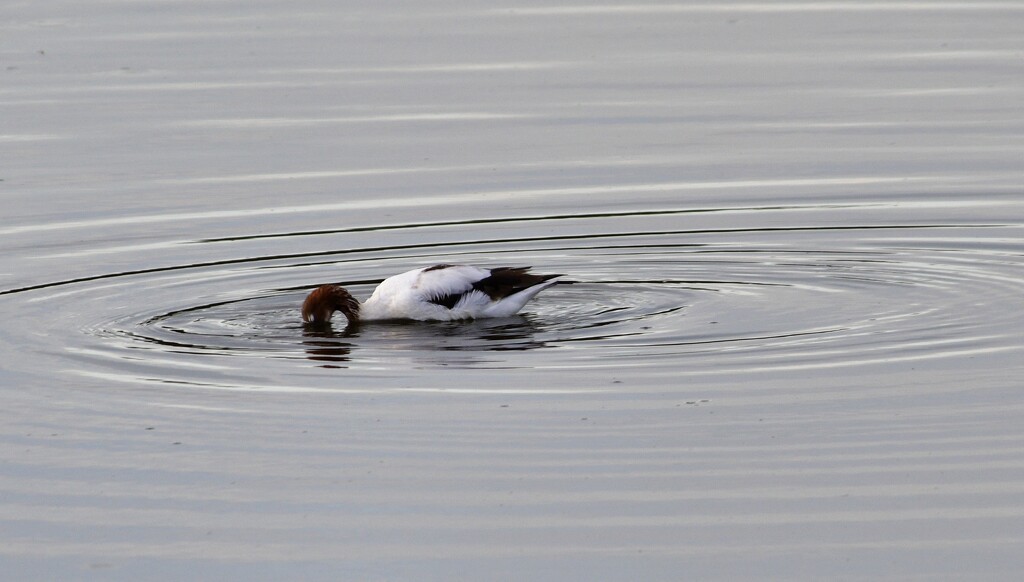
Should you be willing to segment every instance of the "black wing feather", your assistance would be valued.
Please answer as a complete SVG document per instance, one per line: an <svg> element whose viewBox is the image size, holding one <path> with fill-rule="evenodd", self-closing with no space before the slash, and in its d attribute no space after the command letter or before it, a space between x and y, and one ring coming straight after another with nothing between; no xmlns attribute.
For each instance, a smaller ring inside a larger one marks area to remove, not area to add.
<svg viewBox="0 0 1024 582"><path fill-rule="evenodd" d="M458 293L456 294L448 294L439 296L429 299L429 302L443 306L449 309L453 309L458 302L464 297L465 293Z"/></svg>
<svg viewBox="0 0 1024 582"><path fill-rule="evenodd" d="M532 267L499 267L491 270L491 274L473 285L473 289L486 293L492 300L499 300L559 276L561 274L537 275L526 272Z"/></svg>
<svg viewBox="0 0 1024 582"><path fill-rule="evenodd" d="M436 296L428 301L452 310L466 294L479 291L496 301L559 276L561 274L538 275L526 272L532 267L498 267L492 269L488 276L474 283L472 287L464 292ZM453 265L441 264L430 267L426 271L443 269Z"/></svg>

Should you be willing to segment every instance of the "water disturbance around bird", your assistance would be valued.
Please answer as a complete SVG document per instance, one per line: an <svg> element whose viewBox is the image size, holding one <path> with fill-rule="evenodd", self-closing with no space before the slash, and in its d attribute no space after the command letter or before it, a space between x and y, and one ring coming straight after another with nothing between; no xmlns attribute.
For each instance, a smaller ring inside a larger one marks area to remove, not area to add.
<svg viewBox="0 0 1024 582"><path fill-rule="evenodd" d="M661 386L665 373L684 376L770 372L808 368L849 368L882 362L922 360L1019 350L1020 315L1011 312L995 319L982 306L1013 303L1024 287L1017 274L1021 225L1000 220L1000 206L989 197L983 201L914 199L861 203L840 196L819 204L680 208L459 221L449 223L368 225L331 232L277 232L220 239L179 241L160 253L186 257L203 246L217 247L217 259L191 264L163 260L155 267L43 281L4 293L25 303L20 317L35 319L39 353L52 352L48 338L62 337L59 354L73 362L63 373L185 388L284 390L389 390L397 378L416 381L416 388L489 389L451 383L451 368L503 369L505 375L532 374L539 367L556 390L573 389L578 371L628 365L633 384ZM306 293L319 283L340 283L365 300L382 277L440 260L483 265L533 265L536 271L565 271L564 282L541 294L516 317L468 322L367 323L348 330L343 318L324 330L302 325L297 309ZM254 251L288 245L313 246L315 251L254 255ZM416 244L380 245L381 238L419 240ZM529 236L501 238L509 223ZM131 245L104 253L135 255ZM361 386L345 380L346 373L363 377ZM376 386L365 379L377 376L389 379ZM64 261L89 254L80 248ZM524 390L544 389L532 381ZM588 379L580 389L595 389Z"/></svg>

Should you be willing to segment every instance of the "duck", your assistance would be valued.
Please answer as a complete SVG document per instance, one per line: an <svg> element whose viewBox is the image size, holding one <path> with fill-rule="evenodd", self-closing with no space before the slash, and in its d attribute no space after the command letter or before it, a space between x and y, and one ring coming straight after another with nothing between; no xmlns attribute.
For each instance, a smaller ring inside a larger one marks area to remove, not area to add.
<svg viewBox="0 0 1024 582"><path fill-rule="evenodd" d="M533 267L507 267L485 268L466 265L438 264L405 272L387 278L380 283L366 301L361 303L342 286L334 284L321 285L311 292L303 302L301 313L303 321L309 324L328 324L335 312L342 312L350 326L367 321L393 320L448 321L508 317L516 314L534 297L544 289L556 283L561 274L533 274L528 271Z"/></svg>

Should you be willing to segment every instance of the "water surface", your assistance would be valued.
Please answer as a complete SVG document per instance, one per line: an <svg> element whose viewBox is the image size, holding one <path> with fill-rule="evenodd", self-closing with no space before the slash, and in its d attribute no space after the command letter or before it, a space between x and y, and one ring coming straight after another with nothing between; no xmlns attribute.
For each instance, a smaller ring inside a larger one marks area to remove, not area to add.
<svg viewBox="0 0 1024 582"><path fill-rule="evenodd" d="M572 4L343 6L326 2L260 4L53 3L0 8L0 184L5 210L0 220L1 416L0 563L15 578L104 579L525 579L949 578L1016 579L1024 568L1024 450L1021 445L1024 258L1022 5L1014 2ZM335 281L364 298L388 275L437 262L522 266L567 275L514 318L463 323L382 324L311 331L299 322L298 305L312 286Z"/></svg>

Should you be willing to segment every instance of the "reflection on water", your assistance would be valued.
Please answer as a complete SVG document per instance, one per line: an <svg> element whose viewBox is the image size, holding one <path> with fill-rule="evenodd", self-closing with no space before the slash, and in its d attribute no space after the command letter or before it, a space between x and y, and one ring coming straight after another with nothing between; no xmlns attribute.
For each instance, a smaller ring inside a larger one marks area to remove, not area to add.
<svg viewBox="0 0 1024 582"><path fill-rule="evenodd" d="M313 329L313 324L305 324L304 336L307 338L303 344L310 360L320 362L330 362L330 364L324 364L324 367L345 367L341 364L349 361L352 348L352 344L346 341L341 341L341 338L351 337L351 333L337 333L330 329L322 329L326 326L315 326L320 329Z"/></svg>
<svg viewBox="0 0 1024 582"><path fill-rule="evenodd" d="M360 344L375 345L385 345L396 351L453 351L457 352L527 350L545 347L544 343L533 339L537 328L527 318L518 316L510 318L455 322L375 322L356 324L346 324L339 332L332 323L323 324L303 323L304 344L308 359L315 361L348 362L358 355ZM437 359L442 365L450 364ZM463 360L465 364L473 360Z"/></svg>

